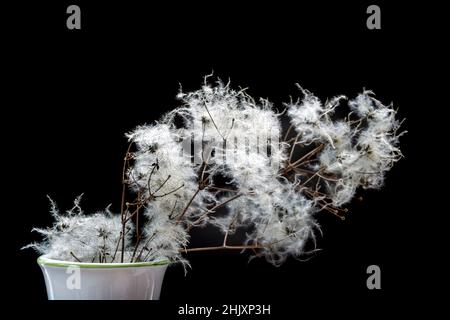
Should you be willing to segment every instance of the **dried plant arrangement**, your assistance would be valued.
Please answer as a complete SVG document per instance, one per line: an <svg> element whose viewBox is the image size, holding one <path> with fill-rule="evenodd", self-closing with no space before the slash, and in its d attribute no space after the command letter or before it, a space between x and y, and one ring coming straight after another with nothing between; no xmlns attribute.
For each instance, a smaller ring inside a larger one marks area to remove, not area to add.
<svg viewBox="0 0 450 320"><path fill-rule="evenodd" d="M212 250L248 250L254 256L262 256L275 265L280 265L290 256L298 258L315 248L315 234L321 230L316 218L318 212L325 211L343 219L347 210L345 206L350 202L358 188L381 188L385 175L402 156L399 145L401 123L396 117L396 110L378 101L370 91L364 91L351 101L344 96L335 97L323 103L310 92L299 87L303 98L287 103L280 112L267 100L255 100L243 90L235 90L220 81L212 85L206 81L199 91L178 94L181 105L163 116L159 121L138 127L126 135L130 143L124 159L122 185L121 213L113 214L108 208L103 212L84 214L77 198L71 210L62 214L51 200L51 213L56 221L49 229L34 229L45 238L42 242L29 245L50 258L69 261L108 263L156 261L160 259L188 263L184 257L186 252ZM189 234L192 228L217 227L222 235L217 246L189 248ZM245 236L233 238L239 230ZM314 244L308 249L307 243Z"/></svg>

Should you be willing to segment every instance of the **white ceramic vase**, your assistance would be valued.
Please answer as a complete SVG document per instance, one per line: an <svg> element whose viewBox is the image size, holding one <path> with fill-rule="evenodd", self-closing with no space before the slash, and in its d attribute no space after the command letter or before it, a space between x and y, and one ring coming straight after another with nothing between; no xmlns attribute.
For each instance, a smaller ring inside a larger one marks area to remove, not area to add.
<svg viewBox="0 0 450 320"><path fill-rule="evenodd" d="M50 300L158 300L160 295L161 288L165 272L169 262L166 260L154 262L130 263L83 263L54 260L41 256L38 261L44 275L48 298Z"/></svg>

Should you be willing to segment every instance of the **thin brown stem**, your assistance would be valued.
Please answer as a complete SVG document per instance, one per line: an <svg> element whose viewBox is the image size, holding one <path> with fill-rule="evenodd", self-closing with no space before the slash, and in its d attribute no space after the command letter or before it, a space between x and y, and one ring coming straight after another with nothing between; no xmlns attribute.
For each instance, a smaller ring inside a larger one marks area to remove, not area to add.
<svg viewBox="0 0 450 320"><path fill-rule="evenodd" d="M173 193L174 193L180 189L184 187L184 184L183 184L178 187L168 192L161 195L155 195L152 197L156 198L159 198L164 197Z"/></svg>
<svg viewBox="0 0 450 320"><path fill-rule="evenodd" d="M299 133L295 138L293 143L291 147L288 163L291 164L291 161L297 144L298 139L300 135Z"/></svg>
<svg viewBox="0 0 450 320"><path fill-rule="evenodd" d="M344 221L345 217L343 214L348 213L348 209L346 208L343 209L335 207L329 202L324 201L326 200L322 200L318 202L321 206L320 209L323 210L327 211L331 213ZM304 192L312 198L316 197L316 194L320 194L324 195L324 194L317 191L311 191L310 189L304 188Z"/></svg>
<svg viewBox="0 0 450 320"><path fill-rule="evenodd" d="M156 170L157 164L158 163L154 163L152 166L152 170L150 172L147 182L148 193L151 195L152 194L151 189L151 179L155 170Z"/></svg>
<svg viewBox="0 0 450 320"><path fill-rule="evenodd" d="M206 102L205 101L204 106L209 116L210 117L213 124L219 134L222 138L223 140L227 140L225 138L220 131L217 126L207 106Z"/></svg>
<svg viewBox="0 0 450 320"><path fill-rule="evenodd" d="M323 172L323 169L321 169L319 170L313 174L304 182L299 186L300 188L304 186L314 178L319 175L322 170Z"/></svg>
<svg viewBox="0 0 450 320"><path fill-rule="evenodd" d="M213 186L209 186L206 188L219 191L228 192L232 192L237 193L240 191L238 190L226 188L217 187Z"/></svg>
<svg viewBox="0 0 450 320"><path fill-rule="evenodd" d="M118 239L114 254L111 261L113 262L114 261L118 251L119 247L121 243L122 235L122 230L120 233L119 239ZM125 236L130 232L131 228L130 228L125 232Z"/></svg>
<svg viewBox="0 0 450 320"><path fill-rule="evenodd" d="M143 202L138 204L136 208L132 213L128 214L125 220L125 223L132 219L136 215L137 215L139 211L147 201L145 201Z"/></svg>
<svg viewBox="0 0 450 320"><path fill-rule="evenodd" d="M293 126L292 124L291 124L288 129L283 139L283 141L287 141L287 139L289 135L291 130L292 130Z"/></svg>
<svg viewBox="0 0 450 320"><path fill-rule="evenodd" d="M122 247L121 254L121 261L122 263L124 258L125 240L125 236L124 238L126 222L125 219L125 210L124 208L126 187L124 183L122 193L122 198L121 203L122 203L121 207L121 211L122 229L122 234L121 249Z"/></svg>
<svg viewBox="0 0 450 320"><path fill-rule="evenodd" d="M119 246L121 242L122 236L122 232L124 231L121 231L120 234L119 241L117 241L117 244L113 255L112 258L111 262L114 262L116 255L118 251Z"/></svg>
<svg viewBox="0 0 450 320"><path fill-rule="evenodd" d="M140 241L141 239L141 235L139 235L136 240L136 242L132 255L130 262L132 263L134 259L136 253L139 246Z"/></svg>
<svg viewBox="0 0 450 320"><path fill-rule="evenodd" d="M205 130L206 126L205 121L202 121L202 131L201 148L201 155L202 163L204 163L204 150L205 140L204 142Z"/></svg>
<svg viewBox="0 0 450 320"><path fill-rule="evenodd" d="M335 182L339 182L339 179L330 177L327 177L320 174L318 174L319 177L325 180Z"/></svg>
<svg viewBox="0 0 450 320"><path fill-rule="evenodd" d="M323 149L325 145L321 144L309 152L293 163L292 164L294 167L297 164L302 162L303 161L308 159L312 156L319 152Z"/></svg>
<svg viewBox="0 0 450 320"><path fill-rule="evenodd" d="M224 236L223 242L223 246L227 246L228 234L229 236L230 229L237 219L238 215L239 214L235 214L232 220L228 226Z"/></svg>
<svg viewBox="0 0 450 320"><path fill-rule="evenodd" d="M265 248L264 246L254 245L247 245L225 246L223 245L221 246L202 247L194 248L180 249L180 252L188 253L189 252L210 251L217 250L241 250L254 249L258 249Z"/></svg>
<svg viewBox="0 0 450 320"><path fill-rule="evenodd" d="M73 257L79 262L83 262L75 256L75 254L71 251L70 253L72 257Z"/></svg>
<svg viewBox="0 0 450 320"><path fill-rule="evenodd" d="M294 172L302 174L315 174L316 172L311 170L300 168L293 168Z"/></svg>
<svg viewBox="0 0 450 320"><path fill-rule="evenodd" d="M136 258L135 262L137 262L140 258L143 252L147 246L150 242L152 240L153 240L156 235L156 233L152 233L154 234L151 237L150 236L142 247L137 257Z"/></svg>
<svg viewBox="0 0 450 320"><path fill-rule="evenodd" d="M202 168L200 177L199 182L200 180L199 185L200 185L205 183L205 179L204 177L208 163L204 161L202 165ZM209 158L206 160L209 161Z"/></svg>
<svg viewBox="0 0 450 320"><path fill-rule="evenodd" d="M244 194L240 193L232 197L217 205L210 209L202 215L195 221L190 225L187 228L187 232L189 232L194 226L200 222L207 216L211 213L215 212L215 210L236 199L242 196Z"/></svg>
<svg viewBox="0 0 450 320"><path fill-rule="evenodd" d="M229 227L225 233L223 241L223 245L221 246L226 246L227 244L228 237L229 231Z"/></svg>
<svg viewBox="0 0 450 320"><path fill-rule="evenodd" d="M178 200L176 199L173 207L169 215L169 219L172 219L173 218L173 214L176 208L176 207Z"/></svg>
<svg viewBox="0 0 450 320"><path fill-rule="evenodd" d="M242 196L244 194L240 193L232 197L219 204L216 205L206 213L204 214L207 214L211 212L213 212L217 209L234 200Z"/></svg>
<svg viewBox="0 0 450 320"><path fill-rule="evenodd" d="M336 177L333 177L325 176L319 173L314 171L301 168L294 168L293 170L298 173L315 174L321 178L328 181L338 182L340 180Z"/></svg>
<svg viewBox="0 0 450 320"><path fill-rule="evenodd" d="M141 208L137 209L136 218L135 226L136 232L136 237L140 238L140 234L139 217L139 209ZM141 192L139 191L137 195L137 198L140 199L141 197Z"/></svg>
<svg viewBox="0 0 450 320"><path fill-rule="evenodd" d="M142 261L146 261L150 255L153 249L154 248L150 248L148 251L148 252L144 258L143 257Z"/></svg>
<svg viewBox="0 0 450 320"><path fill-rule="evenodd" d="M125 243L125 234L126 220L125 222L126 217L125 202L126 188L127 186L125 177L128 164L130 150L131 150L132 143L130 143L127 149L126 154L124 160L122 174L122 185L121 206L121 210L122 232L122 243L121 260L122 264L124 259Z"/></svg>
<svg viewBox="0 0 450 320"><path fill-rule="evenodd" d="M164 181L153 193L155 195L167 182L171 177L171 175L168 175L168 176Z"/></svg>
<svg viewBox="0 0 450 320"><path fill-rule="evenodd" d="M200 191L200 188L197 188L197 189L181 213L177 218L177 221L180 221L183 217L192 203L194 199Z"/></svg>

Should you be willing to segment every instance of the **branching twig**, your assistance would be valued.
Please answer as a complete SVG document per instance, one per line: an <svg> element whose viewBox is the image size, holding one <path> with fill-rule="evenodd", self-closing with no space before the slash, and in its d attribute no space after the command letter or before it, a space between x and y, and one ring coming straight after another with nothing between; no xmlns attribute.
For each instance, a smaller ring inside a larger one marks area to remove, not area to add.
<svg viewBox="0 0 450 320"><path fill-rule="evenodd" d="M183 184L176 188L168 192L161 195L153 195L154 198L159 198L164 197L171 194L176 192L180 189L184 187L184 182Z"/></svg>
<svg viewBox="0 0 450 320"><path fill-rule="evenodd" d="M320 145L309 152L305 155L300 158L293 163L289 164L285 169L284 173L286 173L290 171L294 167L298 164L305 160L307 160L314 155L319 152L324 148L324 145L322 144Z"/></svg>
<svg viewBox="0 0 450 320"><path fill-rule="evenodd" d="M215 210L240 197L244 194L240 193L226 200L221 203L216 205L212 208L210 209L202 215L195 221L190 225L187 228L187 232L189 232L196 224L200 222L207 216L211 213L215 212Z"/></svg>
<svg viewBox="0 0 450 320"><path fill-rule="evenodd" d="M168 175L168 176L164 181L153 193L154 196L167 182L171 177L171 175Z"/></svg>

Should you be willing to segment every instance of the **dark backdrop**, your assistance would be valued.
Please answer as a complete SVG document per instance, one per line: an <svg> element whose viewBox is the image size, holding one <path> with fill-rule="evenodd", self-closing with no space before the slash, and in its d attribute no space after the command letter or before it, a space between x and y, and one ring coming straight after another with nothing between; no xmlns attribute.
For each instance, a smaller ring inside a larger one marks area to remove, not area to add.
<svg viewBox="0 0 450 320"><path fill-rule="evenodd" d="M363 316L378 311L384 313L394 305L399 312L414 310L419 304L411 303L425 292L422 286L426 281L423 255L428 250L422 233L431 227L431 219L422 219L423 214L432 214L431 204L422 200L424 191L417 172L422 162L420 148L433 149L424 135L434 133L427 96L422 88L430 81L430 59L424 57L435 37L423 19L432 17L436 9L403 4L396 6L378 2L382 11L382 30L366 29L367 3L352 4L317 2L313 5L299 2L200 2L195 4L161 3L148 4L75 1L82 9L82 31L68 31L65 26L67 2L25 4L16 9L17 15L9 25L7 58L8 76L5 92L8 96L7 107L12 113L1 118L6 142L3 155L6 177L3 186L10 191L4 222L8 227L8 248L12 250L15 274L8 279L12 298L38 303L47 311L60 305L47 303L42 275L35 261L36 253L29 251L19 251L20 247L39 238L29 232L33 226L45 227L50 223L46 195L51 195L63 209L69 207L74 197L84 192L83 207L88 210L102 209L111 202L117 212L120 196L121 161L126 147L125 133L137 125L154 121L164 112L178 105L175 96L181 83L185 91L199 89L205 75L212 73L225 80L231 79L232 86L248 87L251 95L267 98L278 105L298 94L294 84L299 83L323 99L339 94L353 97L364 88L373 90L381 101L399 106L399 116L408 118L403 127L410 132L401 140L405 157L387 176L385 187L379 191L363 192L364 201L351 204L347 220L341 221L325 212L318 217L325 233L318 243L323 250L306 263L290 259L278 269L259 258L248 263L248 256L229 253L200 253L188 255L192 268L185 277L181 266L170 267L166 274L160 302L151 304L146 314L155 308L167 315L174 315L176 305L186 303L272 303L274 316L293 313L299 317L310 311L321 313L327 311L345 314L352 312ZM382 289L371 291L366 288L366 267L372 264L381 266ZM93 315L111 315L118 311L128 312L104 304L100 309L91 304ZM195 240L210 236L207 232L194 235ZM73 306L69 308L76 314L84 312ZM355 311L360 306L367 308L362 314ZM132 314L142 307L132 308Z"/></svg>

